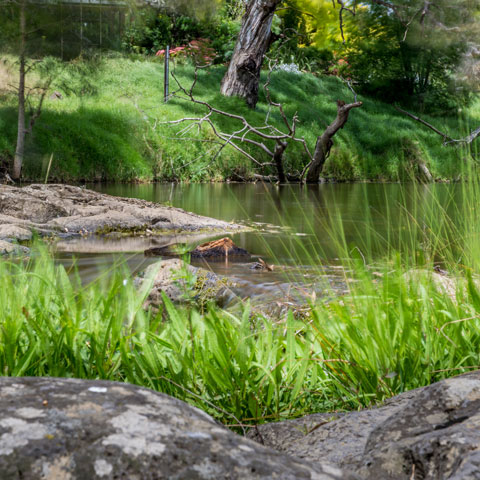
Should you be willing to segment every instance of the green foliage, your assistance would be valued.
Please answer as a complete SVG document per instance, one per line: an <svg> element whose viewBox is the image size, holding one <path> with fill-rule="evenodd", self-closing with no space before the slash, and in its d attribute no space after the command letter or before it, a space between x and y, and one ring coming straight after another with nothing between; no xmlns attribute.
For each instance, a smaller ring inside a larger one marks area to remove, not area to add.
<svg viewBox="0 0 480 480"><path fill-rule="evenodd" d="M389 102L401 102L421 111L442 112L454 109L466 103L470 92L466 85L458 81L456 75L468 43L475 35L470 17L478 10L478 2L466 2L460 1L452 8L451 2L439 2L422 17L421 12L424 1L410 1L396 0L395 4L398 9L397 14L392 14L391 10L378 6L358 8L355 18L348 17L347 42L340 50L342 55L348 62L348 75L360 83L363 92L375 95Z"/></svg>
<svg viewBox="0 0 480 480"><path fill-rule="evenodd" d="M288 0L278 9L272 29L279 37L270 50L269 56L276 59L281 63L294 63L304 70L312 72L326 72L332 63L333 57L332 49L340 42L340 31L338 27L338 13L332 6L332 2L325 0Z"/></svg>
<svg viewBox="0 0 480 480"><path fill-rule="evenodd" d="M148 10L144 10L139 13L134 24L129 27L124 35L123 44L124 49L130 52L152 54L164 49L169 44L172 48L187 44L195 39L206 38L210 40L217 54L216 63L228 61L232 55L240 25L239 21L230 17L225 9L223 13L214 17L208 16L198 17L183 15L177 11L158 13Z"/></svg>

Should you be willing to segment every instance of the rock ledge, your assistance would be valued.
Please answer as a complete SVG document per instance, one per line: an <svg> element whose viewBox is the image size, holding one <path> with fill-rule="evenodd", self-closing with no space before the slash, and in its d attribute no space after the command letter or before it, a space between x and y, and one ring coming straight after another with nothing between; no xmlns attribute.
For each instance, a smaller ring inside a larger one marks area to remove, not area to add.
<svg viewBox="0 0 480 480"><path fill-rule="evenodd" d="M0 239L29 240L32 230L45 235L99 234L116 233L130 235L148 232L149 234L182 233L198 232L205 230L212 232L234 232L245 228L243 226L190 213L180 209L142 200L110 196L75 186L50 184L52 185L32 185L22 188L0 185Z"/></svg>

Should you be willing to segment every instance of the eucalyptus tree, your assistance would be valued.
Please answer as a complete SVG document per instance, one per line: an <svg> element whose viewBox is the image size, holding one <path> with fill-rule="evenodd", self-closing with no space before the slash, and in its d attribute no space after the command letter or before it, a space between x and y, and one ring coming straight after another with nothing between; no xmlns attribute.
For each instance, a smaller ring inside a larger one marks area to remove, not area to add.
<svg viewBox="0 0 480 480"><path fill-rule="evenodd" d="M227 96L238 96L243 97L251 108L255 107L258 100L259 80L264 57L272 40L272 34L271 27L275 12L282 0L249 0L246 9L242 22L242 26L238 37L234 52L227 71L222 81L221 88L221 93Z"/></svg>

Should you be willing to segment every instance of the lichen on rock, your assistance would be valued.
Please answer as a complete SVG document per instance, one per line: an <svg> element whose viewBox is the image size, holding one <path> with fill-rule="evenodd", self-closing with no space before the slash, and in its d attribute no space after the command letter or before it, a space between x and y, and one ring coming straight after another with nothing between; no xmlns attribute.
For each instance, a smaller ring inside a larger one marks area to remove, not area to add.
<svg viewBox="0 0 480 480"><path fill-rule="evenodd" d="M47 378L13 378L1 377L0 382L0 472L1 480L57 480L61 479L78 480L148 479L219 480L269 479L288 480L355 480L357 476L327 465L313 465L259 445L230 431L199 410L169 396L131 385L112 382Z"/></svg>

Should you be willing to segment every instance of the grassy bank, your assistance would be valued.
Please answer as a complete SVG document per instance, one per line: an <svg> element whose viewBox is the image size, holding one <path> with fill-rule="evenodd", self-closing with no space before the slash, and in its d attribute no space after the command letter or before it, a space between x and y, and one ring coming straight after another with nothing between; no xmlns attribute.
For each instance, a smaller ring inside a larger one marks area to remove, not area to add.
<svg viewBox="0 0 480 480"><path fill-rule="evenodd" d="M49 158L53 153L53 163L49 179L65 181L96 180L187 180L192 181L223 180L235 174L248 178L253 171L252 163L230 147L225 148L217 157L218 145L208 142L215 139L206 125L199 131L194 128L180 138L176 137L181 127L163 125L159 122L202 114L203 110L186 101L173 99L167 104L163 104L163 68L159 60L117 57L77 62L57 71L52 88L62 93L63 100L46 99L43 112L28 143L24 174L29 179L44 179ZM361 98L365 106L352 112L348 123L335 139L335 145L326 166L325 176L340 180L394 180L411 177L415 172L418 160L425 162L437 178L452 179L459 175L467 155L459 149L443 147L439 136L399 113L392 106L367 98ZM274 100L283 102L288 116L297 112L299 118L298 135L305 138L313 151L316 136L336 116L336 99L352 100L352 92L337 78L277 72L272 75L271 89ZM219 93L219 85L224 72L224 67L214 67L201 73L195 91L196 96L220 108L244 115L256 125L262 125L269 111L263 95L255 112L248 110L240 100L223 98ZM16 134L16 105L14 93L6 85L15 82L14 66L10 58L10 68L3 67L0 90L0 157L7 160L13 157ZM425 118L455 137L460 137L480 122L480 106L477 102L468 110L449 117ZM286 169L291 172L299 171L308 161L298 144L288 148L285 154ZM187 65L176 65L176 74L183 86L190 86L194 70ZM231 132L240 127L233 119L215 118L216 125ZM273 124L282 127L281 118L275 112L270 117ZM258 159L265 160L259 151L250 150ZM177 87L172 79L171 91Z"/></svg>

